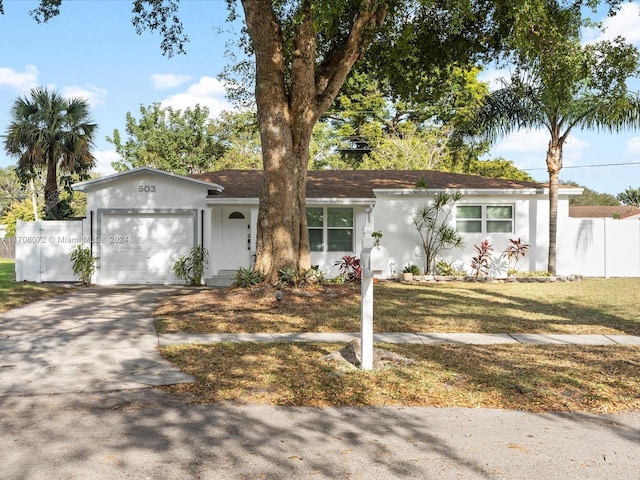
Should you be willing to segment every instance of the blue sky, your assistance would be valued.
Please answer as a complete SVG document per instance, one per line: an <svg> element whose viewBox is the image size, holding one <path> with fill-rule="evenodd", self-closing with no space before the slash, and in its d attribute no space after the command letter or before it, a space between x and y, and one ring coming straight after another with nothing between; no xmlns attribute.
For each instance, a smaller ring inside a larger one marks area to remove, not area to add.
<svg viewBox="0 0 640 480"><path fill-rule="evenodd" d="M89 100L93 117L99 126L95 154L99 161L98 170L101 174L111 173L110 163L117 158L113 146L104 139L117 129L124 133L126 112L131 112L139 118L139 106L158 102L180 110L199 103L208 106L213 114L231 108L224 98L224 87L216 78L228 60L223 56L231 27L226 21L226 3L222 0L183 0L180 7L180 16L191 41L187 46L187 54L166 59L160 52L160 36L147 32L137 36L131 22L131 2L127 0L64 0L61 15L40 26L27 13L39 3L35 0L4 0L5 15L0 16L0 131L4 132L8 124L11 105L18 95L27 95L31 88L42 85L55 89L66 96L80 96ZM640 131L614 134L575 131L565 149L565 167L561 173L562 180L573 180L597 191L616 194L628 187L640 188ZM528 169L537 180L546 181L545 155L548 138L542 131L522 131L498 141L491 154L514 160L519 168ZM605 20L606 36L623 35L640 47L640 1L624 4L617 18ZM507 73L488 69L480 78L491 83ZM0 150L0 168L15 162ZM584 41L596 40L601 34L585 31ZM638 162L634 165L597 167L590 165ZM640 90L640 82L635 81L632 88Z"/></svg>

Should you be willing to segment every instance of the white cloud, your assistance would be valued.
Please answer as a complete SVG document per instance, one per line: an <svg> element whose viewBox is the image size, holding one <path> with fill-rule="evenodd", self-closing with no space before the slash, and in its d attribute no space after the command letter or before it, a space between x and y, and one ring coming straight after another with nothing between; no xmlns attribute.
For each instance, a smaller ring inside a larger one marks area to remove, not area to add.
<svg viewBox="0 0 640 480"><path fill-rule="evenodd" d="M586 43L592 43L604 40L610 40L618 36L622 36L629 42L636 45L640 45L640 2L623 3L616 15L612 17L605 17L602 21L604 32L602 32L597 29L588 29L583 32L583 37Z"/></svg>
<svg viewBox="0 0 640 480"><path fill-rule="evenodd" d="M636 154L640 153L640 136L636 136L628 140L626 143L625 153Z"/></svg>
<svg viewBox="0 0 640 480"><path fill-rule="evenodd" d="M154 74L150 76L155 89L158 90L168 89L177 87L191 80L193 78L186 75L164 74Z"/></svg>
<svg viewBox="0 0 640 480"><path fill-rule="evenodd" d="M91 85L84 86L69 86L62 88L60 93L66 98L77 98L79 97L87 100L92 107L93 107L105 104L105 99L107 95L107 91L98 87Z"/></svg>
<svg viewBox="0 0 640 480"><path fill-rule="evenodd" d="M533 130L527 129L525 130L520 130L508 135L498 142L495 148L496 151L507 152L532 153L546 152L549 136L548 132L541 130Z"/></svg>
<svg viewBox="0 0 640 480"><path fill-rule="evenodd" d="M103 150L101 151L94 151L93 153L96 158L96 166L94 171L102 176L106 176L115 173L115 171L110 164L121 159L115 150Z"/></svg>
<svg viewBox="0 0 640 480"><path fill-rule="evenodd" d="M164 107L171 107L175 110L183 110L194 107L198 104L209 108L211 117L214 117L224 110L229 110L233 108L231 104L225 99L225 91L224 84L218 80L212 77L201 77L197 83L191 85L185 92L173 95L168 97L161 102Z"/></svg>
<svg viewBox="0 0 640 480"><path fill-rule="evenodd" d="M26 65L23 72L19 72L11 68L5 67L0 67L0 86L7 86L17 90L21 93L24 93L38 85L38 80L39 72L35 66L31 65Z"/></svg>
<svg viewBox="0 0 640 480"><path fill-rule="evenodd" d="M522 169L546 167L545 161L549 140L549 134L546 130L538 129L534 130L528 129L515 132L505 137L502 141L498 142L492 151L495 156L503 156L508 159L514 160L516 166ZM570 135L565 142L563 150L563 166L572 166L578 164L583 155L584 151L588 148L589 143L574 136Z"/></svg>

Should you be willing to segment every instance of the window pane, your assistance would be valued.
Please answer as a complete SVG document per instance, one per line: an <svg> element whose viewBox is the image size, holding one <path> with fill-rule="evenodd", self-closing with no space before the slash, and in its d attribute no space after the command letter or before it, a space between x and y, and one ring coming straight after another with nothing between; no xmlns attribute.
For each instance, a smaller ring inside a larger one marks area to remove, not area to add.
<svg viewBox="0 0 640 480"><path fill-rule="evenodd" d="M341 251L348 252L353 252L353 230L341 229L339 230L327 230L328 240L328 246L327 250L331 252Z"/></svg>
<svg viewBox="0 0 640 480"><path fill-rule="evenodd" d="M456 231L463 233L481 233L482 229L481 230L482 225L481 221L456 221Z"/></svg>
<svg viewBox="0 0 640 480"><path fill-rule="evenodd" d="M315 207L311 208L307 208L307 221L308 227L317 227L321 228L323 225L323 208L321 207L318 208Z"/></svg>
<svg viewBox="0 0 640 480"><path fill-rule="evenodd" d="M487 219L512 219L512 206L487 206Z"/></svg>
<svg viewBox="0 0 640 480"><path fill-rule="evenodd" d="M340 227L349 228L353 227L353 208L327 208L327 227Z"/></svg>
<svg viewBox="0 0 640 480"><path fill-rule="evenodd" d="M502 221L494 220L492 221L487 221L487 233L512 233L512 221Z"/></svg>
<svg viewBox="0 0 640 480"><path fill-rule="evenodd" d="M323 231L320 229L308 229L309 237L310 251L318 252L319 251L323 251Z"/></svg>
<svg viewBox="0 0 640 480"><path fill-rule="evenodd" d="M482 206L456 206L456 218L461 218L480 219L482 216Z"/></svg>

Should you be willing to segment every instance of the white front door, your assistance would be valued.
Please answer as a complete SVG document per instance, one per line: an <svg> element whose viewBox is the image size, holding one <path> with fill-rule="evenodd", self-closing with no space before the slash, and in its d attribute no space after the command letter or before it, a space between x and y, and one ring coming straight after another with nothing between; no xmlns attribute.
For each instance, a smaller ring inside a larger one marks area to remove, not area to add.
<svg viewBox="0 0 640 480"><path fill-rule="evenodd" d="M223 207L222 238L222 270L235 270L241 267L247 268L250 266L251 254L251 250L250 209L243 207Z"/></svg>

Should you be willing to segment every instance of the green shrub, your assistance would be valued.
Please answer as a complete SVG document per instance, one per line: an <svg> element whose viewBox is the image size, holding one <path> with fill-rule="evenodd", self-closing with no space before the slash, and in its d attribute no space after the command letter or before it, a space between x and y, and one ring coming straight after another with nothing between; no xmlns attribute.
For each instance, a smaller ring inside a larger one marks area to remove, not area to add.
<svg viewBox="0 0 640 480"><path fill-rule="evenodd" d="M204 264L208 257L208 250L202 246L196 246L191 249L189 254L181 257L176 261L173 267L173 270L177 278L185 281L187 285L192 286L201 285L204 268Z"/></svg>
<svg viewBox="0 0 640 480"><path fill-rule="evenodd" d="M445 276L464 276L467 274L464 271L457 269L453 266L453 262L444 260L439 260L436 265L436 275Z"/></svg>
<svg viewBox="0 0 640 480"><path fill-rule="evenodd" d="M74 275L78 278L81 283L87 286L91 284L91 278L96 266L96 259L92 254L90 247L86 247L80 244L71 251L70 256Z"/></svg>
<svg viewBox="0 0 640 480"><path fill-rule="evenodd" d="M547 271L534 271L526 272L520 271L516 271L514 272L516 273L511 276L522 277L547 277L552 275Z"/></svg>
<svg viewBox="0 0 640 480"><path fill-rule="evenodd" d="M258 284L262 282L264 278L262 274L252 266L248 268L241 267L236 270L234 278L234 286L240 287L247 288Z"/></svg>
<svg viewBox="0 0 640 480"><path fill-rule="evenodd" d="M301 276L305 284L310 285L316 284L324 282L324 272L322 272L316 264L309 269L304 271Z"/></svg>
<svg viewBox="0 0 640 480"><path fill-rule="evenodd" d="M288 265L278 271L278 275L279 283L283 286L297 286L300 280L300 276L298 273L297 268L291 265Z"/></svg>
<svg viewBox="0 0 640 480"><path fill-rule="evenodd" d="M410 273L417 276L421 275L421 273L420 269L417 265L411 264L408 265L403 268L403 273Z"/></svg>

